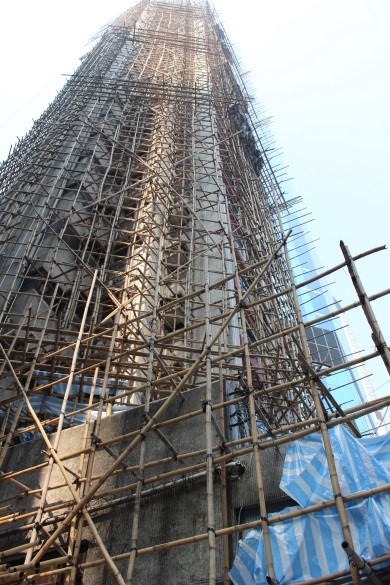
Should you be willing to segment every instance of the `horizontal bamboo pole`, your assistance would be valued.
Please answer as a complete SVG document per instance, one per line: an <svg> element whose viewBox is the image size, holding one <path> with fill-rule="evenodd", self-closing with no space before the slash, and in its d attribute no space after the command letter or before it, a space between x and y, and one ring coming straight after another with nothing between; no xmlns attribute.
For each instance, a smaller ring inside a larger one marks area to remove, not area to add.
<svg viewBox="0 0 390 585"><path fill-rule="evenodd" d="M323 320L327 320L333 316L347 311L360 305L360 300L334 312L329 315L323 316L309 322L305 323L305 327ZM297 285L297 288L304 286L345 266L345 262ZM180 299L174 300L158 309L163 311L176 305L183 302L187 297L181 297ZM368 251L353 257L354 260L358 259L378 251L385 249L385 245ZM211 285L210 288L217 288L222 284L234 278L234 273ZM59 380L43 385L36 390L48 389L57 383L67 381L67 376ZM79 371L78 373L85 373L97 366L105 364L105 359ZM157 344L174 336L179 335L179 332L173 332L157 339ZM240 275L244 274L256 267L263 265L266 261L262 260L261 262L240 271ZM86 343L103 335L100 333L91 336L87 336L82 339L82 344ZM369 297L370 302L386 294L390 294L390 289ZM255 304L260 304L276 297L272 295L268 297L258 299ZM68 350L75 346L76 341L66 346L57 351L63 351ZM121 324L122 327L127 326L132 322L137 320L138 318L134 318ZM55 356L58 352L45 355L45 361ZM292 290L290 288L277 294L277 296L288 293ZM219 319L226 317L227 314L212 318L213 322ZM108 328L103 332L106 335L113 331L113 328ZM190 293L193 295L204 294L204 289L195 293ZM142 320L147 317L148 312L139 317ZM148 348L145 344L141 344L140 347ZM200 322L195 328L201 326L203 322Z"/></svg>
<svg viewBox="0 0 390 585"><path fill-rule="evenodd" d="M310 327L316 324L333 318L338 315L361 305L361 301L356 301L331 313L311 320L304 323L305 328ZM260 346L272 341L293 333L297 332L299 326L296 326L283 330L257 341L253 342L249 345L250 350L256 349ZM243 353L245 347L242 346L211 359L213 363L217 363L221 361L228 360ZM184 375L188 370L182 370L173 374L162 377L152 382L154 387L170 382L179 376ZM80 376L90 372L96 367L105 366L105 359L99 361L75 371L75 376ZM55 385L61 382L65 382L69 379L66 375L62 378L40 386L34 389L34 394L51 388ZM387 289L367 298L370 302L390 293L390 289ZM113 358L113 364L117 363L118 360L135 352L132 350L128 350ZM176 332L173 332L164 337L156 339L156 345L165 339L180 334ZM136 389L122 395L124 397L135 392L143 391L141 386ZM2 402L6 404L20 398L21 394L17 396ZM118 399L118 396L110 398L106 401L114 401ZM222 316L220 315L210 321L220 320ZM148 347L144 344L139 347ZM201 326L196 324L195 328ZM181 334L184 331L180 330Z"/></svg>
<svg viewBox="0 0 390 585"><path fill-rule="evenodd" d="M68 555L61 557L55 557L51 559L44 560L37 563L36 562L32 562L15 566L14 569L20 571L28 571L35 570L33 571L39 570L42 568L50 567L68 563L72 558Z"/></svg>
<svg viewBox="0 0 390 585"><path fill-rule="evenodd" d="M318 427L314 426L308 429L304 429L297 433L260 443L260 447L263 449L279 446L290 442L295 439L303 437L318 431ZM345 418L355 418L373 411L377 409L378 405L378 401L374 401L370 406L360 410L355 409L355 411L345 417L338 417L326 422L329 427L346 423ZM238 457L252 452L252 447L245 447L231 453L214 458L215 465L230 461ZM98 498L125 492L133 488L136 484L129 484L115 491L106 492L98 494ZM68 509L72 501L69 501L62 504L46 508L45 511L50 512L62 509ZM152 480L159 481L174 477L175 473L172 470L167 477L164 473L149 479L149 484L154 483ZM116 504L116 501L99 506L91 506L90 512L96 512ZM192 466L185 468L185 471L189 471L201 470L205 467L204 463L200 463L196 467ZM26 519L34 515L33 511L20 516L18 519ZM382 400L382 404L387 407L390 403L390 396ZM176 471L176 475L181 475L184 469L179 467ZM56 520L51 521L47 521L46 524L52 523ZM21 530L29 528L29 526L20 528ZM10 517L9 520L15 520L15 517ZM215 450L219 450L216 445ZM138 469L134 466L133 470ZM372 493L367 495L373 495Z"/></svg>
<svg viewBox="0 0 390 585"><path fill-rule="evenodd" d="M17 571L19 572L5 573L0 573L0 584L3 585L14 583L20 583L24 577L24 573L21 571Z"/></svg>
<svg viewBox="0 0 390 585"><path fill-rule="evenodd" d="M178 547L197 543L208 539L208 532L148 547L142 549L138 549L137 553L139 556L166 551ZM331 500L308 507L296 512L278 516L277 519L272 518L268 518L270 524L305 515L329 507L335 506L334 500ZM257 520L216 530L215 533L216 537L222 537L222 536L239 532L246 530L260 527L262 520ZM104 564L104 559L100 559L80 564L81 569L91 568L90 567ZM345 500L350 501L366 497L371 490L366 491L351 495L344 498ZM127 559L130 555L130 551L112 557L114 561L119 561ZM374 490L375 494L390 490L390 483Z"/></svg>
<svg viewBox="0 0 390 585"><path fill-rule="evenodd" d="M8 563L5 563L0 565L0 572L9 571L11 567L10 566Z"/></svg>
<svg viewBox="0 0 390 585"><path fill-rule="evenodd" d="M340 314L361 306L361 301L355 301L355 302L329 313L303 323L305 329L322 322L328 321ZM300 326L296 325L295 326L281 330L271 335L251 343L249 346L250 350L256 349L260 346L275 340L297 332ZM243 352L243 348L241 347L227 352L221 356L213 358L213 363L217 363L234 357L239 355ZM371 301L376 300L386 295L390 294L390 289L386 289L367 298Z"/></svg>
<svg viewBox="0 0 390 585"><path fill-rule="evenodd" d="M19 553L39 545L41 541L38 539L34 541L26 543L22 545L5 550L0 552L0 560L4 557L11 556Z"/></svg>
<svg viewBox="0 0 390 585"><path fill-rule="evenodd" d="M270 441L267 432L259 436L259 442L263 438L267 438L267 442L259 443L262 449L270 448L274 446L278 446L317 431L318 418L313 418L305 421L300 421L285 428L272 431L274 435L284 432L287 435ZM337 414L330 414L330 419L327 424L331 426L338 424L344 423L379 409L388 406L390 402L390 398L383 398L348 409L349 415L342 417L334 418ZM188 459L204 455L206 450L199 450L183 454L179 454L176 458L170 457L146 463L144 468L151 468L155 466L166 464L173 461L173 459L183 462ZM232 454L233 457L241 456L251 452L251 447L235 450ZM238 440L226 443L226 447L235 447L242 443L248 443L248 437ZM0 520L0 524L11 520L14 521L18 515L10 514ZM300 432L290 433L306 425L311 424L312 428ZM125 471L137 473L137 466L128 466ZM49 489L55 490L66 486L62 483L53 486ZM222 455L216 461L228 460L232 457ZM50 511L61 509L57 506L50 506ZM214 451L218 451L221 447L215 444ZM92 481L98 480L100 476L93 476ZM36 489L33 495L40 493L41 489ZM81 478L78 480L82 483L86 478ZM117 473L124 473L120 469ZM155 478L160 478L163 476L159 475ZM191 466L184 469L190 470ZM34 466L29 470L34 471ZM132 489L132 483L128 489ZM180 468L182 473L184 468ZM28 514L23 516L28 518ZM202 409L199 414L203 413ZM177 469L177 473L181 472Z"/></svg>
<svg viewBox="0 0 390 585"><path fill-rule="evenodd" d="M372 412L374 406L378 409L383 408L387 405L386 398L369 402L346 410L347 414L366 408L366 405L370 405L370 412ZM316 423L318 419L312 418L292 424L273 432L273 434L290 431L301 426ZM162 423L157 426L164 426L190 418L194 416L202 415L203 410L201 409ZM102 446L104 446L125 440L132 437L136 436L137 432L136 431L123 435L119 437L102 442ZM10 472L4 475L2 479L34 471L38 468L40 468L46 464L39 464L38 466L34 466L15 472ZM84 450L79 450L59 458L63 461L77 456L83 453L89 452L90 448ZM177 459L183 460L192 456L204 455L204 450L193 452L186 454L178 454ZM223 407L230 404L245 400L245 397L241 397L224 403L213 405L213 410ZM146 466L150 467L154 465L169 463L172 459L170 456L161 460L147 463ZM226 443L227 447L232 447L243 442L247 442L246 438ZM136 467L129 467L129 471L136 471ZM60 484L55 488L63 487L64 484ZM258 437L267 436L267 434L263 434ZM36 489L30 491L37 493Z"/></svg>
<svg viewBox="0 0 390 585"><path fill-rule="evenodd" d="M39 571L38 576L42 579L47 577L51 577L57 575L61 576L65 575L71 571L73 567L71 566L67 566L56 569L49 570L43 571ZM35 584L35 581L37 577L35 573L31 575L27 575L25 579L27 583L30 583Z"/></svg>

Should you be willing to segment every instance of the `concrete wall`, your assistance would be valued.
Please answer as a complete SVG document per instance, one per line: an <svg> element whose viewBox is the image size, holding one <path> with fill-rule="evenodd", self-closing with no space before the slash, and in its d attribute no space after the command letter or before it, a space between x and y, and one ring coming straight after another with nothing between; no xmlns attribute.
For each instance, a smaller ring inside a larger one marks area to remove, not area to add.
<svg viewBox="0 0 390 585"><path fill-rule="evenodd" d="M153 495L143 497L141 509L139 548L207 532L207 520L205 480L201 478L195 481L187 480ZM134 583L150 583L191 584L208 582L208 541L204 541L163 552L139 556L137 560ZM133 503L128 501L97 513L91 512L99 532L111 555L123 553L130 550ZM191 418L179 425L163 427L164 434L180 454L205 448L204 415ZM257 504L252 456L241 459L247 468L241 479L229 480L229 492L231 523L237 522L237 510ZM127 433L142 427L142 407L103 420L99 436L103 440ZM5 471L24 468L45 461L47 457L41 452L44 447L41 439L10 448ZM280 472L283 459L283 452L270 448L262 454L267 498L272 501L284 495L278 487ZM199 409L204 398L204 388L184 392L185 401L178 397L165 414L164 420ZM84 429L82 425L63 432L59 451L60 455L80 449ZM171 455L169 449L153 432L146 437L146 461L166 458ZM10 526L0 528L0 547L5 549L25 541L27 533L21 533L16 529L23 523L16 521ZM85 570L83 584L94 585L101 582L110 585L115 582L108 569L104 566ZM135 482L134 474L127 472L112 477L102 488L103 493L107 488L116 488ZM114 459L104 450L99 450L95 459L94 476L104 472ZM43 484L44 468L17 478L33 489ZM27 511L38 504L38 498L27 496L16 500L13 505L13 513ZM52 505L69 500L68 487L60 487L49 492L48 501ZM86 561L101 558L101 554L89 531L85 528L83 538L89 541ZM146 472L146 477L188 465L173 460L169 464L161 465ZM220 488L218 476L215 480L216 528L222 527L219 492ZM21 491L9 482L3 481L1 488L2 499ZM222 566L221 539L217 539L218 553L218 577L222 580ZM49 485L53 486L63 483L61 476L55 468ZM128 458L126 465L138 464L139 447ZM78 457L64 462L69 469L77 471ZM118 455L128 443L129 439L110 448ZM117 563L122 573L126 574L127 561ZM161 404L156 401L152 406L152 414ZM103 496L97 501L104 504L108 499ZM206 460L204 455L193 462ZM127 496L127 492L115 495L119 497ZM145 485L144 490L150 490L151 485ZM215 445L219 442L215 435Z"/></svg>

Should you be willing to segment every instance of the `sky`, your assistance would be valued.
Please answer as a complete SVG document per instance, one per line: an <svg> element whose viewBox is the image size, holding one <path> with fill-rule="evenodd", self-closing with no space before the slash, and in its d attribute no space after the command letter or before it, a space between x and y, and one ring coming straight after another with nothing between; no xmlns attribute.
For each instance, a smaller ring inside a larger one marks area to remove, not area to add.
<svg viewBox="0 0 390 585"><path fill-rule="evenodd" d="M390 78L389 74L390 42L390 1L384 0L215 0L214 5L241 61L252 94L261 105L264 117L273 116L271 129L290 178L283 186L291 197L301 196L309 220L310 239L315 240L319 265L328 268L342 261L339 245L340 238L348 245L353 255L381 245L390 245L389 215L390 211ZM7 156L11 144L26 133L78 65L79 59L88 49L88 41L106 24L132 4L129 0L54 2L50 0L20 0L0 4L0 45L2 89L0 93L0 161ZM390 251L386 250L358 262L359 272L368 295L390 288ZM347 314L361 350L373 351L373 344L361 309L357 309ZM331 278L333 296L345 305L357 299L345 270ZM372 304L388 345L390 338L390 297L385 297ZM374 389L383 394L390 392L389 378L383 364L367 364Z"/></svg>

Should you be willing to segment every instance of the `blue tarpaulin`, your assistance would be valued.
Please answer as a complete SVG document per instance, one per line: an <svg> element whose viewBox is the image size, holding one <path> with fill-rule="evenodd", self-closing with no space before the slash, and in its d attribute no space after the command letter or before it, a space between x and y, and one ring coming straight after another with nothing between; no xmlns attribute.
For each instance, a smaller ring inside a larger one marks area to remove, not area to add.
<svg viewBox="0 0 390 585"><path fill-rule="evenodd" d="M348 569L349 563L340 543L344 541L335 506L269 526L276 578L282 585L301 581ZM343 427L339 426L329 431L343 496L390 483L390 434L383 437L356 439ZM296 507L284 509L277 515L334 498L324 451L320 435L310 435L291 444L287 450L280 487L300 505ZM367 560L390 552L390 495L385 493L347 503L346 509L356 552ZM239 546L230 576L235 585L266 585L266 561L261 528L250 531Z"/></svg>

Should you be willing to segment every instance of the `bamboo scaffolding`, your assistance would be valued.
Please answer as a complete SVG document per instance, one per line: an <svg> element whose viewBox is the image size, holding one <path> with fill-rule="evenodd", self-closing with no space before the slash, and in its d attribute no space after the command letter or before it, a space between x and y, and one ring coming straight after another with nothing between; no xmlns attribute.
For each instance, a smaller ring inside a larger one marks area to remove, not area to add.
<svg viewBox="0 0 390 585"><path fill-rule="evenodd" d="M184 472L192 473L205 467L204 463L196 466L191 466L186 469L177 470L177 472L171 472L167 475L161 476L161 474L145 481L145 486L164 479L169 479L178 475L182 476ZM219 456L214 459L215 465L226 463L230 461L234 461L235 457L249 453L254 449L251 447L247 447L236 451L232 454ZM291 442L291 437L287 436L282 438L260 443L262 449L279 446ZM129 501L127 496L123 499L116 499L111 502L104 505L98 505L92 508L97 511L112 507L119 503ZM313 426L293 435L292 439L297 439L308 435L319 430L317 426ZM361 495L357 494L355 498L371 496L381 493L389 488L386 487L369 490ZM105 497L121 492L135 489L136 484L130 484L119 490L110 490L102 495ZM50 512L68 508L70 501L60 505L48 507L45 511ZM343 424L346 418L327 422L329 427L335 424ZM334 504L333 499L330 502L318 505L320 510L323 507L329 507ZM28 513L20 516L21 519L26 519L34 515L33 513ZM378 405L376 404L363 412L371 412L377 409ZM317 509L308 507L304 513L309 513ZM354 499L354 497L344 496L344 500L347 501ZM27 525L21 530L28 530L32 525ZM44 522L50 525L56 521L54 520ZM8 520L15 521L15 516L11 516ZM390 398L385 403L390 405ZM272 523L274 520L270 518L269 522ZM295 517L294 512L291 517ZM146 491L145 495L150 493ZM297 516L301 515L300 511ZM156 488L152 488L152 492ZM286 516L286 519L290 517Z"/></svg>
<svg viewBox="0 0 390 585"><path fill-rule="evenodd" d="M343 535L345 540L349 542L353 542L350 528L341 490L340 483L330 440L328 432L328 428L325 422L325 414L323 406L320 399L319 387L314 380L310 380L309 384L310 386L311 394L319 421L319 426L326 457L335 503L340 522ZM302 319L302 314L294 284L292 285L293 295L301 335L302 351L304 358L304 363L307 364L307 368L310 373L311 363L311 358L310 349L306 337ZM356 567L351 566L351 574L354 585L360 585L360 580L359 573ZM287 254L287 263L293 281L293 275L289 258ZM274 579L274 574L268 566L268 573L271 579Z"/></svg>
<svg viewBox="0 0 390 585"><path fill-rule="evenodd" d="M365 291L357 270L354 260L351 255L348 248L343 241L340 241L340 246L344 255L350 276L358 296L368 323L371 329L374 342L379 352L387 370L390 375L390 351L387 346L375 316L374 312L371 307L370 300Z"/></svg>
<svg viewBox="0 0 390 585"><path fill-rule="evenodd" d="M267 433L258 435L258 439L267 438L267 442L259 442L261 449L265 449L284 444L296 439L318 431L318 417L306 421L287 426L284 430L287 436L274 439L270 441ZM379 408L390 405L390 398L385 398L361 406L351 409L353 414L329 420L326 424L330 427L336 424L342 424L369 412L373 412ZM237 456L244 455L251 451L251 447L243 447L245 448L236 449L227 455L219 456L214 460L218 463L232 459ZM148 478L147 483L157 481L163 477L170 477L175 474L179 475L186 471L188 472L194 469L190 466L186 468L180 468L175 471L169 472L169 476L159 474L154 478ZM186 459L196 457L206 453L202 450L176 456L175 460L183 461ZM144 467L149 469L155 466L163 465L172 461L172 457L147 463ZM241 443L249 442L247 437L238 441L229 442L226 447L237 446ZM6 522L10 520L15 521L15 514L4 517L1 521ZM135 474L139 468L134 467L126 467L124 470ZM310 423L311 426L299 432L292 433L293 429L298 429L303 426L307 427ZM55 490L67 484L59 484L52 487ZM79 483L83 483L87 480L80 476ZM57 506L48 508L54 511L62 506ZM273 434L280 434L280 430L271 432ZM128 488L122 489L132 489L133 484L129 484ZM94 480L99 479L99 475L93 477ZM202 464L198 464L197 470L201 468ZM39 494L41 490L36 490L35 494ZM213 448L215 451L220 448L217 446ZM35 469L31 467L31 472ZM22 470L25 472L29 470ZM27 517L27 515L21 517Z"/></svg>
<svg viewBox="0 0 390 585"><path fill-rule="evenodd" d="M280 186L285 174L283 165L270 166L272 139L251 98L239 62L214 11L206 2L141 1L102 31L99 41L28 136L20 141L0 170L0 325L1 455L0 534L24 543L0 553L8 559L25 552L27 561L14 567L1 565L0 583L33 582L35 572L41 579L63 575L66 585L76 585L78 572L105 566L112 580L122 585L136 583L144 568L142 557L193 544L205 562L208 584L228 583L235 535L248 528L262 527L269 577L276 580L268 526L336 505L345 541L352 542L343 503L389 491L388 485L345 496L341 494L327 430L343 423L359 436L358 419L390 405L389 397L344 409L339 406L325 384L325 377L344 373L364 362L381 356L390 372L390 354L371 308L371 302L390 293L390 289L366 297L354 262L384 249L384 245L352 257L343 243L344 263L295 282L287 243L293 239L299 243L294 255L300 259L299 234L284 233L283 226L304 225L303 211L289 215L295 200L286 201ZM269 449L278 449L299 438L320 432L324 444L335 498L301 510L269 516L265 480ZM357 307L362 307L373 332L376 351L324 364L325 359L312 360L308 338L315 327L338 329L328 322ZM204 521L177 534L155 534L147 541L150 502L197 488L204 496L201 506ZM358 294L358 301L334 310L326 301L321 316L302 315L297 294L313 286L321 297L321 279L347 266ZM236 488L230 474L241 475L247 455L253 457L255 487L251 502L259 505L259 520L236 525L232 508ZM43 441L42 457L15 467L10 456L31 433ZM114 518L123 512L128 528L119 552L105 529L105 513ZM199 429L199 444L182 444L180 439L189 427ZM134 421L140 415L141 424L110 432L116 421ZM62 441L78 432L80 443L67 449ZM83 538L93 541L93 550L83 557ZM60 557L46 560L46 552Z"/></svg>
<svg viewBox="0 0 390 585"><path fill-rule="evenodd" d="M185 383L197 369L209 352L212 345L216 342L235 314L239 310L236 306L231 312L230 318L226 319L224 323L210 341L210 343L201 353L199 357L196 361L190 368L170 396L153 416L150 420L118 458L89 491L78 503L63 522L41 548L34 558L34 562L38 562L50 546L63 531L77 513L85 506L104 483L134 449L144 438L147 432L151 430L155 423L167 409ZM283 247L285 242L283 240L265 266L257 278L259 280L281 248ZM255 280L242 297L242 303L257 283Z"/></svg>
<svg viewBox="0 0 390 585"><path fill-rule="evenodd" d="M78 339L79 342L74 351L72 365L61 408L61 413L57 429L56 435L54 439L53 444L50 448L56 452L58 451L65 411L67 404L73 379L75 366L78 356L78 349L83 333L85 325L88 308L91 301L95 283L96 281L97 273L96 271L92 282L80 327ZM49 454L49 464L46 473L45 482L41 494L41 498L39 510L35 519L35 522L38 527L42 517L42 512L45 502L48 488L54 463L54 458ZM27 564L31 561L33 549L29 549L24 562ZM31 534L30 541L32 542L36 540L38 530L34 529Z"/></svg>

